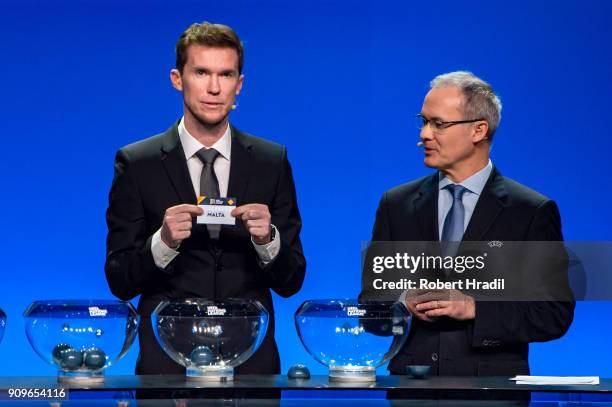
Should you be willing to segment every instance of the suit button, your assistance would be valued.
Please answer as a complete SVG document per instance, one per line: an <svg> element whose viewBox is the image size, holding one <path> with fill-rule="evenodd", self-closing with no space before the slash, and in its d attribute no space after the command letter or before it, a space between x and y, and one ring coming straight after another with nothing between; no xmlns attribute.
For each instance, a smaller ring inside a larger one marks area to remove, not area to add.
<svg viewBox="0 0 612 407"><path fill-rule="evenodd" d="M222 264L218 263L216 263L216 271L221 271L222 269Z"/></svg>
<svg viewBox="0 0 612 407"><path fill-rule="evenodd" d="M438 354L434 352L434 353L431 354L431 360L435 362L438 361Z"/></svg>

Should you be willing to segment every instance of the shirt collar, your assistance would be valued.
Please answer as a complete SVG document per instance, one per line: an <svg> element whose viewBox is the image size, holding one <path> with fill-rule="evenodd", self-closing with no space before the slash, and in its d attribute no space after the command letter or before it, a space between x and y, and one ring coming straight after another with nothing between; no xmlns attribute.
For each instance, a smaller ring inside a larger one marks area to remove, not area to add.
<svg viewBox="0 0 612 407"><path fill-rule="evenodd" d="M477 195L480 195L492 171L493 167L492 161L489 159L488 163L483 169L479 171L457 185L461 185L469 191ZM440 190L444 188L450 184L454 184L451 180L439 172L439 188Z"/></svg>
<svg viewBox="0 0 612 407"><path fill-rule="evenodd" d="M181 118L178 128L179 137L187 160L194 156L196 152L203 148L208 148L201 143L188 132L184 124L184 118ZM223 157L229 161L231 156L231 132L229 124L223 136L209 148L215 148L220 154Z"/></svg>

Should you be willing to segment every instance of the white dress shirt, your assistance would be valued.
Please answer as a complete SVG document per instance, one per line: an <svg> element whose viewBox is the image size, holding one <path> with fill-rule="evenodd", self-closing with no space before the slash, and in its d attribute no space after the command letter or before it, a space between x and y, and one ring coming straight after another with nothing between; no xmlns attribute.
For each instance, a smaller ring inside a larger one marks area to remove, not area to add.
<svg viewBox="0 0 612 407"><path fill-rule="evenodd" d="M231 153L231 146L232 140L230 127L228 126L223 136L215 143L209 147L202 144L189 133L185 127L184 123L184 119L181 119L178 126L178 133L185 155L187 165L194 190L199 197L199 194L201 173L203 168L203 164L199 158L194 154L202 148L215 148L220 154L214 162L214 169L219 185L219 190L221 197L227 197L230 171ZM163 269L180 253L177 248L173 249L167 246L161 238L161 228L153 235L151 246L152 253L155 263L158 267ZM264 245L259 245L252 241L261 263L264 266L274 260L280 251L280 232L276 230L274 240Z"/></svg>

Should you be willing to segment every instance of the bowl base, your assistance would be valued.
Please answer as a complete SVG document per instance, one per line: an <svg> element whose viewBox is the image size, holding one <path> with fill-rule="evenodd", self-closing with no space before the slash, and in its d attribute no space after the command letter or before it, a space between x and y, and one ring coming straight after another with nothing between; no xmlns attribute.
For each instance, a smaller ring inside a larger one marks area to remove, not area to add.
<svg viewBox="0 0 612 407"><path fill-rule="evenodd" d="M348 382L352 383L359 382L376 382L376 370L374 367L366 366L337 366L329 369L329 377L330 381L339 382Z"/></svg>
<svg viewBox="0 0 612 407"><path fill-rule="evenodd" d="M188 381L222 382L230 381L234 381L234 369L230 367L226 367L222 368L218 367L205 367L201 368L189 367L186 372L186 376Z"/></svg>
<svg viewBox="0 0 612 407"><path fill-rule="evenodd" d="M89 374L83 375L82 373L72 372L66 372L60 371L58 374L58 382L64 384L80 384L78 385L87 384L103 384L105 381L104 375L100 374Z"/></svg>

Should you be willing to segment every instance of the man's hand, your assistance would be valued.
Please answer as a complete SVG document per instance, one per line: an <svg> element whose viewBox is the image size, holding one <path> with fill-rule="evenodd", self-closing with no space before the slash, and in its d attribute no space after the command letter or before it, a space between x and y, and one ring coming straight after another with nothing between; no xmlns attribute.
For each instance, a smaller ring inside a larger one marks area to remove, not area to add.
<svg viewBox="0 0 612 407"><path fill-rule="evenodd" d="M475 302L473 297L464 294L460 291L456 290L431 290L427 291L416 291L406 298L407 305L410 311L418 318L428 322L431 322L442 316L446 316L458 320L470 320L475 318Z"/></svg>
<svg viewBox="0 0 612 407"><path fill-rule="evenodd" d="M263 204L247 204L236 208L232 211L231 215L237 218L241 218L247 230L256 244L261 245L268 244L271 240L271 215L268 206Z"/></svg>
<svg viewBox="0 0 612 407"><path fill-rule="evenodd" d="M424 311L420 311L416 308L420 301L426 301L427 296L429 292L428 290L409 290L406 296L406 305L409 310L411 314L420 319L427 322L433 322L438 318L432 317L428 317Z"/></svg>
<svg viewBox="0 0 612 407"><path fill-rule="evenodd" d="M163 222L162 228L160 233L162 241L170 248L177 248L181 243L184 240L191 236L192 223L192 219L197 216L203 214L203 210L196 205L186 204L182 204L166 209Z"/></svg>

